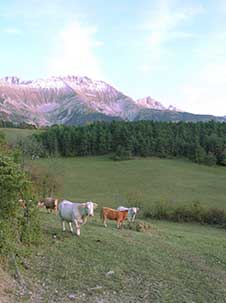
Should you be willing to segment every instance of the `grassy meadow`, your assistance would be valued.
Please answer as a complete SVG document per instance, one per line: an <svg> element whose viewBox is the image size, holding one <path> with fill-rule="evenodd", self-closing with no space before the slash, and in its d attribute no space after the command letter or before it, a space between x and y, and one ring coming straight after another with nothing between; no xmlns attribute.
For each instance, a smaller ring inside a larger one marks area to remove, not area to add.
<svg viewBox="0 0 226 303"><path fill-rule="evenodd" d="M219 229L193 224L181 224L169 222L149 221L151 228L145 232L138 232L125 228L121 230L117 230L113 221L105 229L97 214L92 218L87 225L82 226L80 239L66 231L62 233L59 219L54 215L41 210L44 234L43 245L37 248L33 248L30 256L21 259L21 264L25 264L25 268L21 265L21 270L32 296L18 296L16 302L83 302L113 302L117 303L154 302L201 302L226 302L226 257L225 253L226 245L226 233L224 229Z"/></svg>
<svg viewBox="0 0 226 303"><path fill-rule="evenodd" d="M17 292L14 300L4 302L37 303L67 303L71 302L96 303L133 303L168 302L201 303L226 302L226 229L190 223L185 224L143 219L141 210L136 222L146 222L151 228L143 232L138 232L125 226L122 230L117 230L115 222L109 222L106 229L98 216L101 206L116 207L120 205L131 205L143 208L157 202L167 202L177 205L190 203L199 201L202 205L226 209L226 171L224 167L209 167L182 160L150 158L136 159L128 161L115 162L106 157L79 157L77 158L53 158L33 160L27 160L27 167L42 168L58 178L57 198L75 201L93 201L99 204L94 217L81 227L81 237L79 238L67 231L63 234L58 216L54 214L48 214L44 208L39 211L42 225L43 237L41 245L28 247L17 258L18 265L29 292ZM8 289L11 297L13 291Z"/></svg>
<svg viewBox="0 0 226 303"><path fill-rule="evenodd" d="M137 159L126 161L113 161L106 157L78 157L76 158L57 158L41 159L28 162L33 166L43 167L48 171L58 177L61 185L58 190L57 196L61 199L66 199L74 201L93 201L97 203L101 206L110 206L115 207L121 205L139 204L141 206L147 206L156 202L166 202L170 204L185 204L199 201L202 205L226 209L226 169L223 167L211 167L197 164L187 161L167 159L149 158Z"/></svg>
<svg viewBox="0 0 226 303"><path fill-rule="evenodd" d="M31 135L36 132L38 132L41 130L31 129L26 129L8 128L0 128L0 132L3 132L5 135L7 142L12 145L16 145L19 141Z"/></svg>
<svg viewBox="0 0 226 303"><path fill-rule="evenodd" d="M150 220L144 221L150 224L150 229L145 232L137 232L126 227L122 230L117 230L114 222L108 223L108 228L104 228L99 216L99 209L87 225L82 226L80 239L68 232L62 233L59 217L42 210L40 214L43 222L44 239L41 247L33 248L31 254L26 260L26 271L22 266L22 271L32 293L33 302L103 302L129 302L201 302L226 302L226 257L225 253L226 245L226 233L225 229L194 224L183 224ZM42 159L30 161L31 165L46 168L60 178L61 184L58 189L58 197L79 201L85 201L92 200L98 203L100 207L104 205L114 207L119 205L138 204L143 208L154 202L166 200L172 203L189 203L193 201L198 201L207 206L225 208L225 201L226 191L225 186L226 178L225 169L221 167L210 167L198 165L186 161L170 160L153 158L147 159L137 159L129 161L115 162L105 157L90 157L86 158L68 158ZM31 297L25 298L23 302L30 302ZM137 221L143 220L141 213Z"/></svg>

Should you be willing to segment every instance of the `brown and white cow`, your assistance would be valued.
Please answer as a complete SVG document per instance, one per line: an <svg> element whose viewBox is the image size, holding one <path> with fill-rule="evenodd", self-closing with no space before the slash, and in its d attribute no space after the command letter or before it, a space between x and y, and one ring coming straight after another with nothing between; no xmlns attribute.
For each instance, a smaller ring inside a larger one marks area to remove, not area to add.
<svg viewBox="0 0 226 303"><path fill-rule="evenodd" d="M55 211L56 214L58 207L58 199L52 198L53 197L48 197L43 199L38 202L38 207L40 208L45 206L48 212L50 213L51 211Z"/></svg>
<svg viewBox="0 0 226 303"><path fill-rule="evenodd" d="M119 206L117 209L117 210L122 211L128 210L128 217L127 217L129 224L134 222L136 217L136 216L140 210L140 208L136 207L130 207L128 208L123 206Z"/></svg>
<svg viewBox="0 0 226 303"><path fill-rule="evenodd" d="M126 219L128 215L128 210L120 211L116 210L111 208L103 207L101 211L101 217L103 220L104 226L107 227L107 225L106 223L107 219L111 220L115 220L117 224L117 228L119 228L121 227L124 220L126 220Z"/></svg>

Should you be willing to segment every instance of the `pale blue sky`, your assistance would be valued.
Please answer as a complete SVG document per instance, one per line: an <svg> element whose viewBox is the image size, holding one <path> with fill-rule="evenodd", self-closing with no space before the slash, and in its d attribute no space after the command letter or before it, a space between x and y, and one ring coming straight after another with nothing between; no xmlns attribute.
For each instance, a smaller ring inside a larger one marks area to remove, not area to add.
<svg viewBox="0 0 226 303"><path fill-rule="evenodd" d="M206 113L218 115L226 115L226 0L179 0L82 0L0 0L0 77L16 75L24 79L34 79L53 75L86 75L92 78L104 80L135 99L149 95L167 106L172 104L184 110L196 113Z"/></svg>

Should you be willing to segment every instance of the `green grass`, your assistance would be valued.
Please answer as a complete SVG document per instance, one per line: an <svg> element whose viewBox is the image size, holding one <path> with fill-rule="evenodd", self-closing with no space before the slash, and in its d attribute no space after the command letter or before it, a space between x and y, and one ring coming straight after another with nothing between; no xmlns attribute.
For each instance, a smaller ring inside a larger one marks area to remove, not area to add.
<svg viewBox="0 0 226 303"><path fill-rule="evenodd" d="M31 135L36 132L38 132L41 130L30 129L26 129L8 128L0 128L0 132L3 132L5 135L7 142L12 145L16 145L19 141Z"/></svg>
<svg viewBox="0 0 226 303"><path fill-rule="evenodd" d="M211 302L226 302L226 230L193 224L183 224L155 221L148 221L151 225L151 229L143 233L127 229L117 230L114 222L109 223L108 228L104 228L97 210L94 218L89 221L87 225L81 227L81 235L80 239L68 232L62 233L59 218L53 214L48 214L42 209L41 216L44 234L43 245L31 248L31 255L25 259L27 270L21 264L21 270L29 287L33 294L33 302L71 302L67 295L76 294L75 302L113 302L117 303L162 302ZM59 189L58 197L79 201L87 201L91 199L99 204L99 210L102 205L115 207L122 204L139 202L142 208L156 201L166 200L172 203L188 203L197 200L207 206L224 207L226 194L226 178L225 167L210 167L194 164L187 161L169 160L163 160L155 158L118 162L114 162L105 157L89 157L87 158L69 158L41 159L28 162L32 165L45 167L51 172L60 177L62 185ZM22 302L30 302L28 297L21 297ZM113 275L105 276L109 271L113 271ZM56 240L52 237L56 233Z"/></svg>
<svg viewBox="0 0 226 303"><path fill-rule="evenodd" d="M106 157L80 157L76 158L66 158L42 159L35 161L30 161L31 165L43 166L60 178L62 186L58 193L59 198L75 201L86 201L91 200L98 203L101 206L110 206L114 207L126 204L138 204L142 207L155 202L167 202L173 205L190 203L198 201L203 205L210 207L226 208L226 169L223 167L211 167L200 165L187 161L173 160L153 158L138 159L126 161L115 162Z"/></svg>
<svg viewBox="0 0 226 303"><path fill-rule="evenodd" d="M143 234L130 229L117 230L113 222L105 229L97 214L87 225L81 227L81 239L67 232L63 233L60 226L60 220L53 214L49 215L42 210L42 217L44 233L44 244L38 248L34 248L30 257L26 260L28 269L22 271L29 286L33 293L34 302L71 302L67 295L76 294L76 302L190 302L226 302L226 257L225 253L226 245L226 230L197 225L150 221L151 229ZM110 271L114 271L112 275L105 275ZM56 240L51 236L56 233Z"/></svg>
<svg viewBox="0 0 226 303"><path fill-rule="evenodd" d="M129 229L117 230L114 222L108 224L108 228L104 228L97 210L94 218L89 221L87 225L81 227L81 235L80 239L68 232L62 233L59 218L53 214L48 215L44 209L40 211L44 236L41 246L28 248L29 256L25 255L17 259L21 271L29 288L32 292L32 296L17 296L15 302L47 303L52 302L90 302L125 303L176 302L181 303L226 302L226 230L193 224L181 224L169 222L153 221L146 221L151 224L151 229L142 234ZM198 201L203 205L210 207L217 207L226 209L226 171L224 167L210 167L196 164L186 161L151 158L117 162L110 160L106 157L88 157L84 158L69 158L41 159L28 162L32 165L42 166L60 178L62 185L58 190L57 197L77 201L85 201L92 200L100 206L108 206L115 207L119 205L133 204L139 204L141 208L156 202L164 201L174 204L183 204ZM68 298L68 294L76 294L76 299L72 300ZM109 271L113 271L113 275L105 276ZM56 240L52 237L56 233ZM31 130L21 130L27 132Z"/></svg>

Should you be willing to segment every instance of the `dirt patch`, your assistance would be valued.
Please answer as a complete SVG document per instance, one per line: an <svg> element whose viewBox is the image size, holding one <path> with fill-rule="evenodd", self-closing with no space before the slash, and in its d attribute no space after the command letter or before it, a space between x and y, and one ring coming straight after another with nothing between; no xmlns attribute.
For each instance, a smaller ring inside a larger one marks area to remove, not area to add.
<svg viewBox="0 0 226 303"><path fill-rule="evenodd" d="M0 267L0 302L3 303L15 303L15 294L18 287L18 286L15 280L11 277Z"/></svg>

